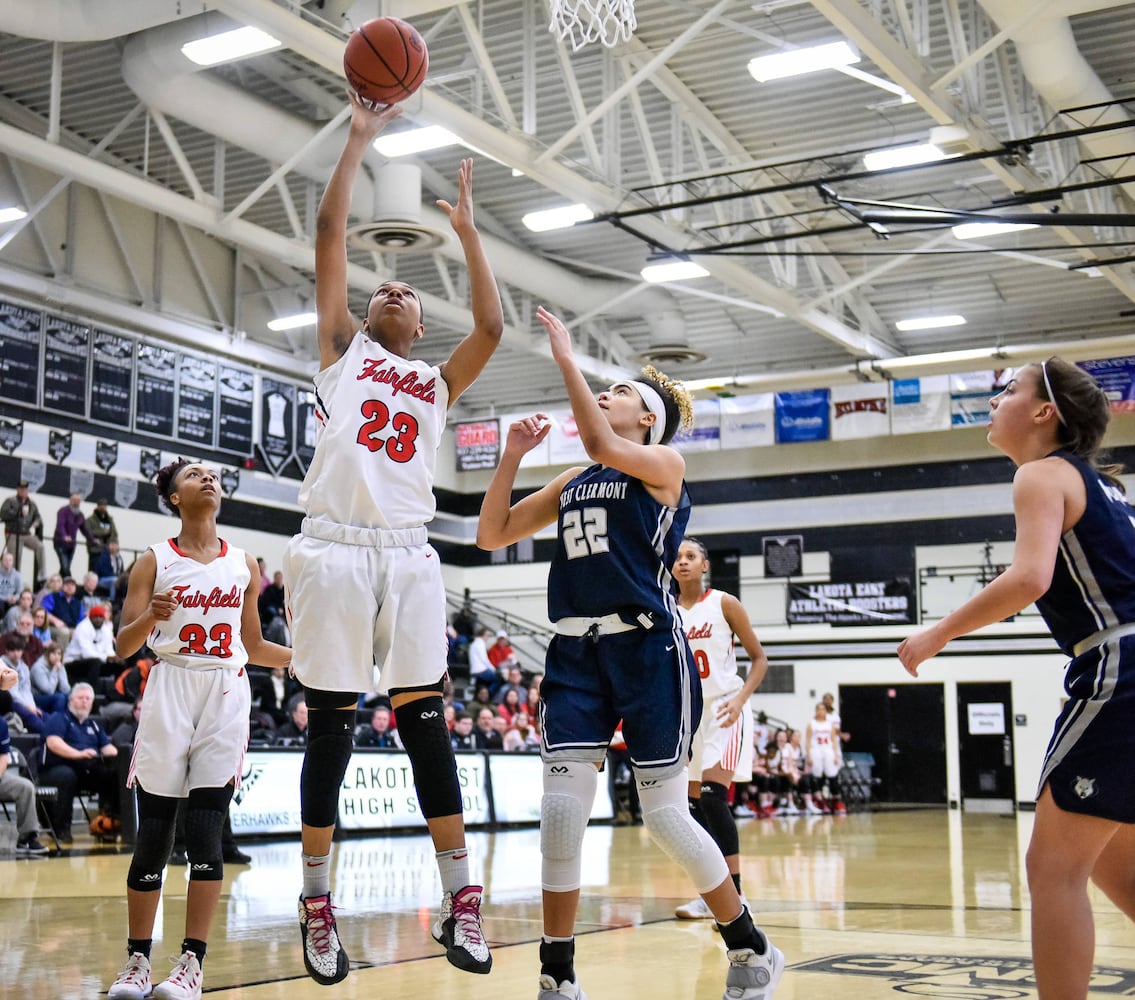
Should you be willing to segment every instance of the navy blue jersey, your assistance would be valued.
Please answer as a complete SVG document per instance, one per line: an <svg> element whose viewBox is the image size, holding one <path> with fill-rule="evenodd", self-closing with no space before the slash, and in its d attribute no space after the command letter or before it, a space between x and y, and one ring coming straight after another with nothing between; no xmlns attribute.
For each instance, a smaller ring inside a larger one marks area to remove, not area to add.
<svg viewBox="0 0 1135 1000"><path fill-rule="evenodd" d="M619 612L650 612L656 616L655 628L669 628L677 618L670 569L674 562L688 521L691 506L684 482L678 506L668 507L655 500L640 481L620 471L597 464L586 469L566 485L560 495L557 546L550 570L548 588L549 617L553 622L566 617L596 617Z"/></svg>
<svg viewBox="0 0 1135 1000"><path fill-rule="evenodd" d="M1083 517L1062 537L1050 588L1036 603L1057 644L1070 657L1076 643L1099 631L1135 621L1135 513L1124 494L1079 457L1064 451L1052 453L1077 467L1085 484L1087 501Z"/></svg>

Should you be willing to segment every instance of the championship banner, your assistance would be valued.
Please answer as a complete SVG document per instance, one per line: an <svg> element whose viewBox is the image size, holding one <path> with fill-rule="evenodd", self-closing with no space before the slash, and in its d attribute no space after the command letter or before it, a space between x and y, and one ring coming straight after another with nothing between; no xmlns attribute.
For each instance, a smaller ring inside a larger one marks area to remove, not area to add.
<svg viewBox="0 0 1135 1000"><path fill-rule="evenodd" d="M890 427L888 412L888 390L886 385L881 383L859 383L850 385L836 386L831 389L831 440L847 440L888 435Z"/></svg>
<svg viewBox="0 0 1135 1000"><path fill-rule="evenodd" d="M501 450L501 430L497 420L462 422L455 425L456 471L461 472L496 468Z"/></svg>
<svg viewBox="0 0 1135 1000"><path fill-rule="evenodd" d="M727 397L719 400L721 419L721 448L726 449L770 446L776 444L775 429L775 397L771 392L737 397Z"/></svg>
<svg viewBox="0 0 1135 1000"><path fill-rule="evenodd" d="M1078 366L1092 376L1101 386L1110 400L1112 413L1128 413L1135 412L1135 355L1101 360L1077 362Z"/></svg>
<svg viewBox="0 0 1135 1000"><path fill-rule="evenodd" d="M951 422L951 404L949 375L893 380L892 385L891 434L906 434L949 429Z"/></svg>
<svg viewBox="0 0 1135 1000"><path fill-rule="evenodd" d="M825 389L775 393L776 417L776 440L779 444L830 440L830 391Z"/></svg>
<svg viewBox="0 0 1135 1000"><path fill-rule="evenodd" d="M915 621L914 599L910 581L906 579L894 579L886 581L830 582L809 584L789 584L787 591L787 605L786 620L789 625L825 623L840 626L910 624Z"/></svg>
<svg viewBox="0 0 1135 1000"><path fill-rule="evenodd" d="M721 447L721 412L719 399L698 399L693 401L694 423L692 428L680 430L672 440L673 446L682 452L718 451Z"/></svg>

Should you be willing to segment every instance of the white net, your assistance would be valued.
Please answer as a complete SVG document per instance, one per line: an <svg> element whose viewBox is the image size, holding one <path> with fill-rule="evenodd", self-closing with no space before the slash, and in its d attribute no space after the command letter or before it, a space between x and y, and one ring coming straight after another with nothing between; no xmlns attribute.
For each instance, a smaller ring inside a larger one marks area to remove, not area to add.
<svg viewBox="0 0 1135 1000"><path fill-rule="evenodd" d="M634 10L634 0L552 0L552 14L549 30L558 33L561 40L571 42L573 51L577 51L586 44L598 41L609 48L629 40L637 25Z"/></svg>

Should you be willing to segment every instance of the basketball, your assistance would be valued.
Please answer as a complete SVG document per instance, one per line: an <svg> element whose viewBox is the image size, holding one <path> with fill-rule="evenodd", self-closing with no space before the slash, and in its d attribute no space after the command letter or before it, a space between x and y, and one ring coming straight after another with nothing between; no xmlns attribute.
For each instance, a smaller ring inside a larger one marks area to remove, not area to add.
<svg viewBox="0 0 1135 1000"><path fill-rule="evenodd" d="M424 82L428 67L428 50L422 37L412 25L395 17L381 17L364 22L348 38L344 53L344 72L348 82L359 98L373 107L388 105L402 101L411 96Z"/></svg>

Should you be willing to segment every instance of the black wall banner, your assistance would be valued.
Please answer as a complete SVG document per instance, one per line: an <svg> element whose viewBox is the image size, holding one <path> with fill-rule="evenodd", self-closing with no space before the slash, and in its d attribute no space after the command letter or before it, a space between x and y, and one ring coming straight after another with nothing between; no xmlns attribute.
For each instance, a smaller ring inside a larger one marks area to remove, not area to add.
<svg viewBox="0 0 1135 1000"><path fill-rule="evenodd" d="M261 387L260 441L259 445L264 461L274 476L291 460L294 454L295 410L296 389L294 385L263 377Z"/></svg>
<svg viewBox="0 0 1135 1000"><path fill-rule="evenodd" d="M0 398L16 403L37 407L41 366L40 359L42 339L42 313L6 302L0 302Z"/></svg>
<svg viewBox="0 0 1135 1000"><path fill-rule="evenodd" d="M799 535L781 537L765 537L761 539L764 562L764 576L769 577L788 577L800 575L802 571L803 546L803 536Z"/></svg>
<svg viewBox="0 0 1135 1000"><path fill-rule="evenodd" d="M499 461L500 439L499 420L493 420L458 423L455 428L456 467L459 472L483 469L495 469Z"/></svg>
<svg viewBox="0 0 1135 1000"><path fill-rule="evenodd" d="M10 454L21 444L23 439L24 421L0 419L0 446Z"/></svg>
<svg viewBox="0 0 1135 1000"><path fill-rule="evenodd" d="M137 400L135 410L134 430L170 439L174 437L174 419L178 355L175 351L149 344L140 344L138 348L137 381Z"/></svg>
<svg viewBox="0 0 1135 1000"><path fill-rule="evenodd" d="M217 380L217 365L214 361L192 355L183 354L180 360L177 411L177 435L180 440L210 448L214 447L214 431L216 424Z"/></svg>
<svg viewBox="0 0 1135 1000"><path fill-rule="evenodd" d="M318 432L316 414L316 398L314 392L301 390L297 394L296 419L296 440L295 451L303 472L306 473L314 457Z"/></svg>
<svg viewBox="0 0 1135 1000"><path fill-rule="evenodd" d="M161 453L142 449L140 455L139 466L139 470L143 478L148 482L152 482L157 473L161 467Z"/></svg>
<svg viewBox="0 0 1135 1000"><path fill-rule="evenodd" d="M218 367L219 414L217 448L247 457L252 454L253 436L253 389L254 381L252 372L222 363Z"/></svg>
<svg viewBox="0 0 1135 1000"><path fill-rule="evenodd" d="M876 625L909 624L915 621L915 604L910 579L899 578L885 581L826 582L820 583L788 585L786 619L789 624Z"/></svg>
<svg viewBox="0 0 1135 1000"><path fill-rule="evenodd" d="M134 398L134 340L105 331L96 330L94 334L94 348L92 356L92 365L90 415L91 420L125 429L130 427Z"/></svg>
<svg viewBox="0 0 1135 1000"><path fill-rule="evenodd" d="M53 429L49 433L49 439L48 452L57 463L62 463L70 454L72 447L72 431L65 432Z"/></svg>
<svg viewBox="0 0 1135 1000"><path fill-rule="evenodd" d="M45 320L44 335L45 344L43 368L43 408L81 418L86 418L89 379L88 364L91 330L87 327L49 314Z"/></svg>

